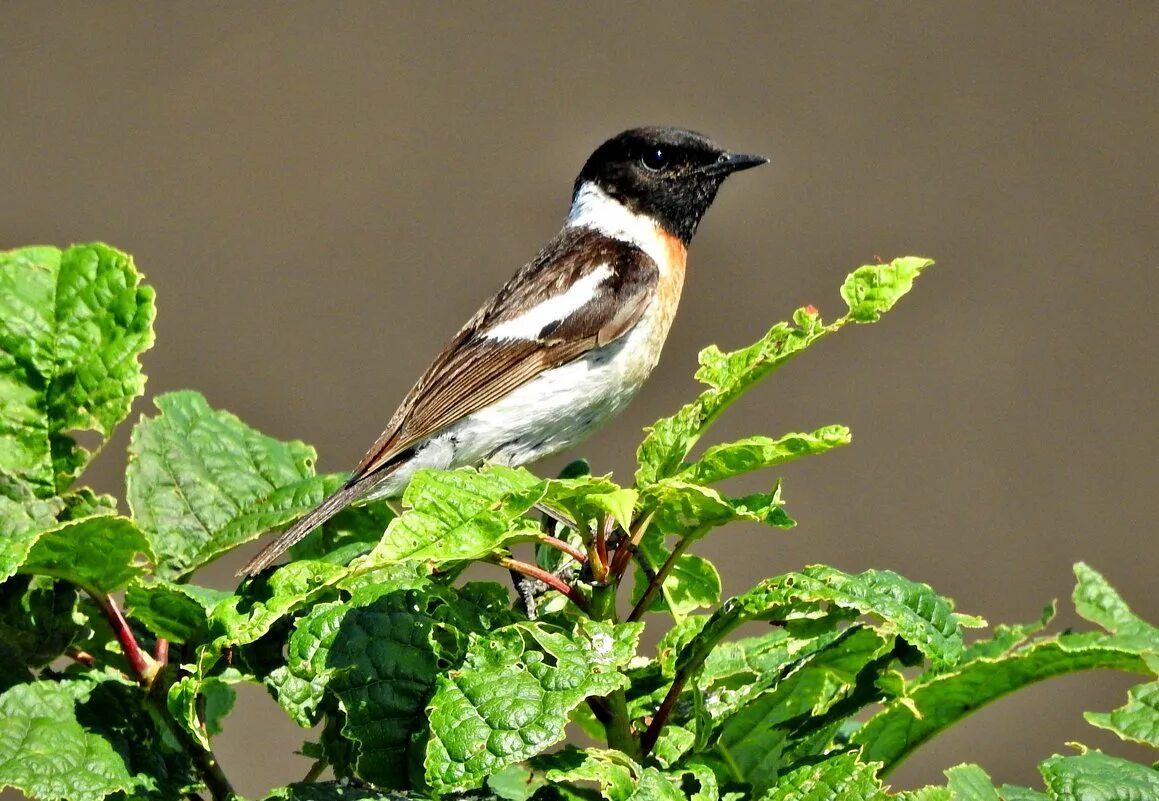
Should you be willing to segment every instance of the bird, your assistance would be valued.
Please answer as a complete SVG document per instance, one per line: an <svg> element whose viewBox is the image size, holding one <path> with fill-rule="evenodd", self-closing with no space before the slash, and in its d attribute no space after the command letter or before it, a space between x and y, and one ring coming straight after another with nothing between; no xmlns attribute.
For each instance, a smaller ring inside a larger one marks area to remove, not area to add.
<svg viewBox="0 0 1159 801"><path fill-rule="evenodd" d="M730 151L704 135L682 128L653 126L629 129L605 141L587 159L574 182L570 208L561 230L469 319L416 382L344 485L279 535L237 573L251 577L271 564L303 537L354 501L399 497L416 470L494 463L517 467L574 446L628 406L656 365L679 303L685 276L687 248L727 176L767 163L763 156Z"/></svg>

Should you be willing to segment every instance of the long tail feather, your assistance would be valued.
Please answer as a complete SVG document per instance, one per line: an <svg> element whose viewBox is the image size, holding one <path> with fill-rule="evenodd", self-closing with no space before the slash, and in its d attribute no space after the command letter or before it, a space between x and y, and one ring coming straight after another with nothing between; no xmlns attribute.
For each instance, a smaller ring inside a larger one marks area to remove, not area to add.
<svg viewBox="0 0 1159 801"><path fill-rule="evenodd" d="M328 497L314 509L281 534L237 572L237 575L246 577L254 575L264 569L314 529L324 523L366 492L368 488L365 482L360 481L343 487Z"/></svg>

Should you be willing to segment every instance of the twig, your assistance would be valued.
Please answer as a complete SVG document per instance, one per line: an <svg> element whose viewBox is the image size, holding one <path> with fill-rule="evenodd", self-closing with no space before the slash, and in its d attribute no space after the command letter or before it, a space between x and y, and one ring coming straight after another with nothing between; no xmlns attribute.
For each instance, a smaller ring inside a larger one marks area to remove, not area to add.
<svg viewBox="0 0 1159 801"><path fill-rule="evenodd" d="M72 659L79 664L89 667L94 667L96 659L93 655L83 650L71 648L66 653L68 657Z"/></svg>
<svg viewBox="0 0 1159 801"><path fill-rule="evenodd" d="M172 716L163 700L167 693L157 692L163 686L153 687L163 665L162 657L167 660L169 644L163 638L158 641L157 660L141 648L124 615L114 598L105 593L88 590L90 594L106 616L136 677L145 689L145 697L153 706L186 753L190 756L214 801L228 801L237 797L236 793L221 768L213 751L204 747Z"/></svg>
<svg viewBox="0 0 1159 801"><path fill-rule="evenodd" d="M650 606L656 595L661 589L664 582L673 568L677 559L683 554L696 537L690 536L685 536L678 541L670 555L649 582L643 594L626 619L630 622L636 622L643 616Z"/></svg>
<svg viewBox="0 0 1159 801"><path fill-rule="evenodd" d="M581 565L587 561L587 556L584 552L567 542L557 537L550 535L544 534L540 536L539 541L543 544L565 553Z"/></svg>
<svg viewBox="0 0 1159 801"><path fill-rule="evenodd" d="M154 658L158 664L159 668L163 667L168 663L169 655L169 641L164 638L157 638L155 642L154 653Z"/></svg>
<svg viewBox="0 0 1159 801"><path fill-rule="evenodd" d="M161 665L141 648L127 621L113 597L103 593L91 593L94 599L107 618L130 665L140 682L147 688L151 686L156 677Z"/></svg>
<svg viewBox="0 0 1159 801"><path fill-rule="evenodd" d="M634 549L638 547L655 514L655 511L648 511L639 518L635 523L630 534L629 540L618 549L613 560L611 573L619 579L626 570Z"/></svg>
<svg viewBox="0 0 1159 801"><path fill-rule="evenodd" d="M317 781L328 766L328 764L323 758L315 761L304 777L300 781L300 783L313 783Z"/></svg>
<svg viewBox="0 0 1159 801"><path fill-rule="evenodd" d="M555 575L537 566L507 557L499 557L492 558L494 564L516 572L542 582L562 594L574 603L577 607L586 612L588 608L587 602L577 590Z"/></svg>

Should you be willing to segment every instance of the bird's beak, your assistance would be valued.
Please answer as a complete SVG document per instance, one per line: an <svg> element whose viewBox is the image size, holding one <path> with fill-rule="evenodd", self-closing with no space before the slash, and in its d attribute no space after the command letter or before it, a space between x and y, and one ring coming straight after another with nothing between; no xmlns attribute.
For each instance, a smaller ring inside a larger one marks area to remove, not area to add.
<svg viewBox="0 0 1159 801"><path fill-rule="evenodd" d="M727 152L722 154L715 162L701 168L701 172L710 175L728 175L765 164L770 160L759 155Z"/></svg>

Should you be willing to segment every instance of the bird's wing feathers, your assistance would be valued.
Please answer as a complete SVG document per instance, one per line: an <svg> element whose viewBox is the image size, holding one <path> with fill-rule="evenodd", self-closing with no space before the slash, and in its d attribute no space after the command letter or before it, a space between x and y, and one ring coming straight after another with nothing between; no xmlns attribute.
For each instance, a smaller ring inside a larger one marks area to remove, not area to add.
<svg viewBox="0 0 1159 801"><path fill-rule="evenodd" d="M531 262L512 278L458 333L409 392L386 429L353 472L349 484L361 483L392 463L414 445L466 415L487 406L547 369L562 365L622 336L638 321L654 295L659 276L656 264L638 249L588 229L565 229Z"/></svg>

